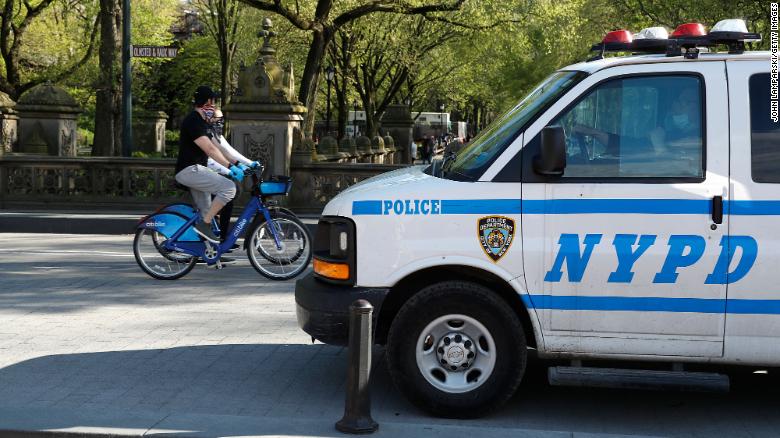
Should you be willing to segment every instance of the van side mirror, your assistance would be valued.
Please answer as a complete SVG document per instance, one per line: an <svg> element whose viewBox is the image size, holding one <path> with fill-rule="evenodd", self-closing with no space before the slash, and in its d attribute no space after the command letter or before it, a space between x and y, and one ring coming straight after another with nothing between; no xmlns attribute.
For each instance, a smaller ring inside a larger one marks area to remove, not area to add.
<svg viewBox="0 0 780 438"><path fill-rule="evenodd" d="M559 126L549 126L542 129L541 136L541 141L540 154L534 158L533 166L535 171L541 175L556 176L562 176L566 165L566 153L565 136L563 128Z"/></svg>

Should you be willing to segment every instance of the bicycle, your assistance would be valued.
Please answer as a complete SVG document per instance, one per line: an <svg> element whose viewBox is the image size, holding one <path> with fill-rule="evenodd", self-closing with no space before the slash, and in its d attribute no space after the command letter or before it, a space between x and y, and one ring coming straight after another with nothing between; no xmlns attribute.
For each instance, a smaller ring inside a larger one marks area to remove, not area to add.
<svg viewBox="0 0 780 438"><path fill-rule="evenodd" d="M293 180L285 176L273 176L268 181L261 178L263 167L248 169L245 174L253 179L251 199L234 225L228 230L225 241L218 245L201 239L192 227L200 217L199 212L188 204L176 203L165 206L140 221L134 238L133 249L136 261L144 272L156 279L171 280L180 278L191 271L200 258L208 265L221 269L220 256L229 251L244 231L249 230L244 242L250 264L262 275L273 280L288 280L298 275L308 267L312 257L311 236L304 224L290 211L267 202L268 198L288 194ZM214 221L211 226L220 231Z"/></svg>

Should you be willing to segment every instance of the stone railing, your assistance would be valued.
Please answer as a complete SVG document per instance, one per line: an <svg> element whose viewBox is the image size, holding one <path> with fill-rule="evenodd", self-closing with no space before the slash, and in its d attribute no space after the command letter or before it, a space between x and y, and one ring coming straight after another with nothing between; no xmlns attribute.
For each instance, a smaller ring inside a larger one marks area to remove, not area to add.
<svg viewBox="0 0 780 438"><path fill-rule="evenodd" d="M67 158L28 155L24 156L5 156L0 159L0 208L44 208L81 209L86 208L128 210L153 207L165 203L185 199L185 193L173 187L175 160L119 158Z"/></svg>
<svg viewBox="0 0 780 438"><path fill-rule="evenodd" d="M14 156L0 157L0 208L5 209L43 208L77 210L85 209L123 211L148 210L169 202L191 202L189 195L174 187L174 172L175 160L169 159L107 158L68 158L24 155ZM292 165L293 187L289 197L279 201L299 213L319 213L327 202L345 188L365 179L404 166L398 165L322 163ZM243 205L247 198L246 189L238 204Z"/></svg>
<svg viewBox="0 0 780 438"><path fill-rule="evenodd" d="M387 165L363 163L342 164L338 163L314 163L291 166L291 175L294 181L288 204L295 212L306 213L319 213L328 201L345 189L361 181L389 171L405 167L404 165Z"/></svg>

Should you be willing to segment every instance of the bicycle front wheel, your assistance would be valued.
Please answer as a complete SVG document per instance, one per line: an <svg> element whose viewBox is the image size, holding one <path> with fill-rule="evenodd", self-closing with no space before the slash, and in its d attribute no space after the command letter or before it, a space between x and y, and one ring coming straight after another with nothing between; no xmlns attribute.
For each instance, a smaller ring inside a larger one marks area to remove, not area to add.
<svg viewBox="0 0 780 438"><path fill-rule="evenodd" d="M312 258L311 237L306 227L297 217L282 212L274 212L271 216L272 220L259 222L248 234L247 255L253 267L262 275L273 280L287 280L295 277L307 268ZM274 234L279 238L280 246L275 243Z"/></svg>
<svg viewBox="0 0 780 438"><path fill-rule="evenodd" d="M157 231L149 229L138 229L134 239L133 250L136 261L143 271L154 278L164 280L172 280L180 278L190 272L194 267L198 258L182 253L162 252L160 249L161 239L165 239Z"/></svg>

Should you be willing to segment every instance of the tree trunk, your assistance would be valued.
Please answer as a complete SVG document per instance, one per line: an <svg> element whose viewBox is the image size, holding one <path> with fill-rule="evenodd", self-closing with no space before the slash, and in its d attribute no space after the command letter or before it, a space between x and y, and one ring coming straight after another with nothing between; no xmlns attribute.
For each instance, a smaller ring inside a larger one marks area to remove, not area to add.
<svg viewBox="0 0 780 438"><path fill-rule="evenodd" d="M121 91L120 87L121 71L119 56L121 52L121 28L122 16L120 0L100 0L100 37L99 60L99 74L96 98L95 132L92 156L118 156L121 151Z"/></svg>
<svg viewBox="0 0 780 438"><path fill-rule="evenodd" d="M302 128L303 134L306 138L312 138L314 131L314 125L316 114L317 91L319 80L320 67L323 61L328 46L331 40L331 32L326 28L322 30L314 30L312 33L312 40L308 54L306 63L302 77L299 95L299 100L304 103L307 109Z"/></svg>

